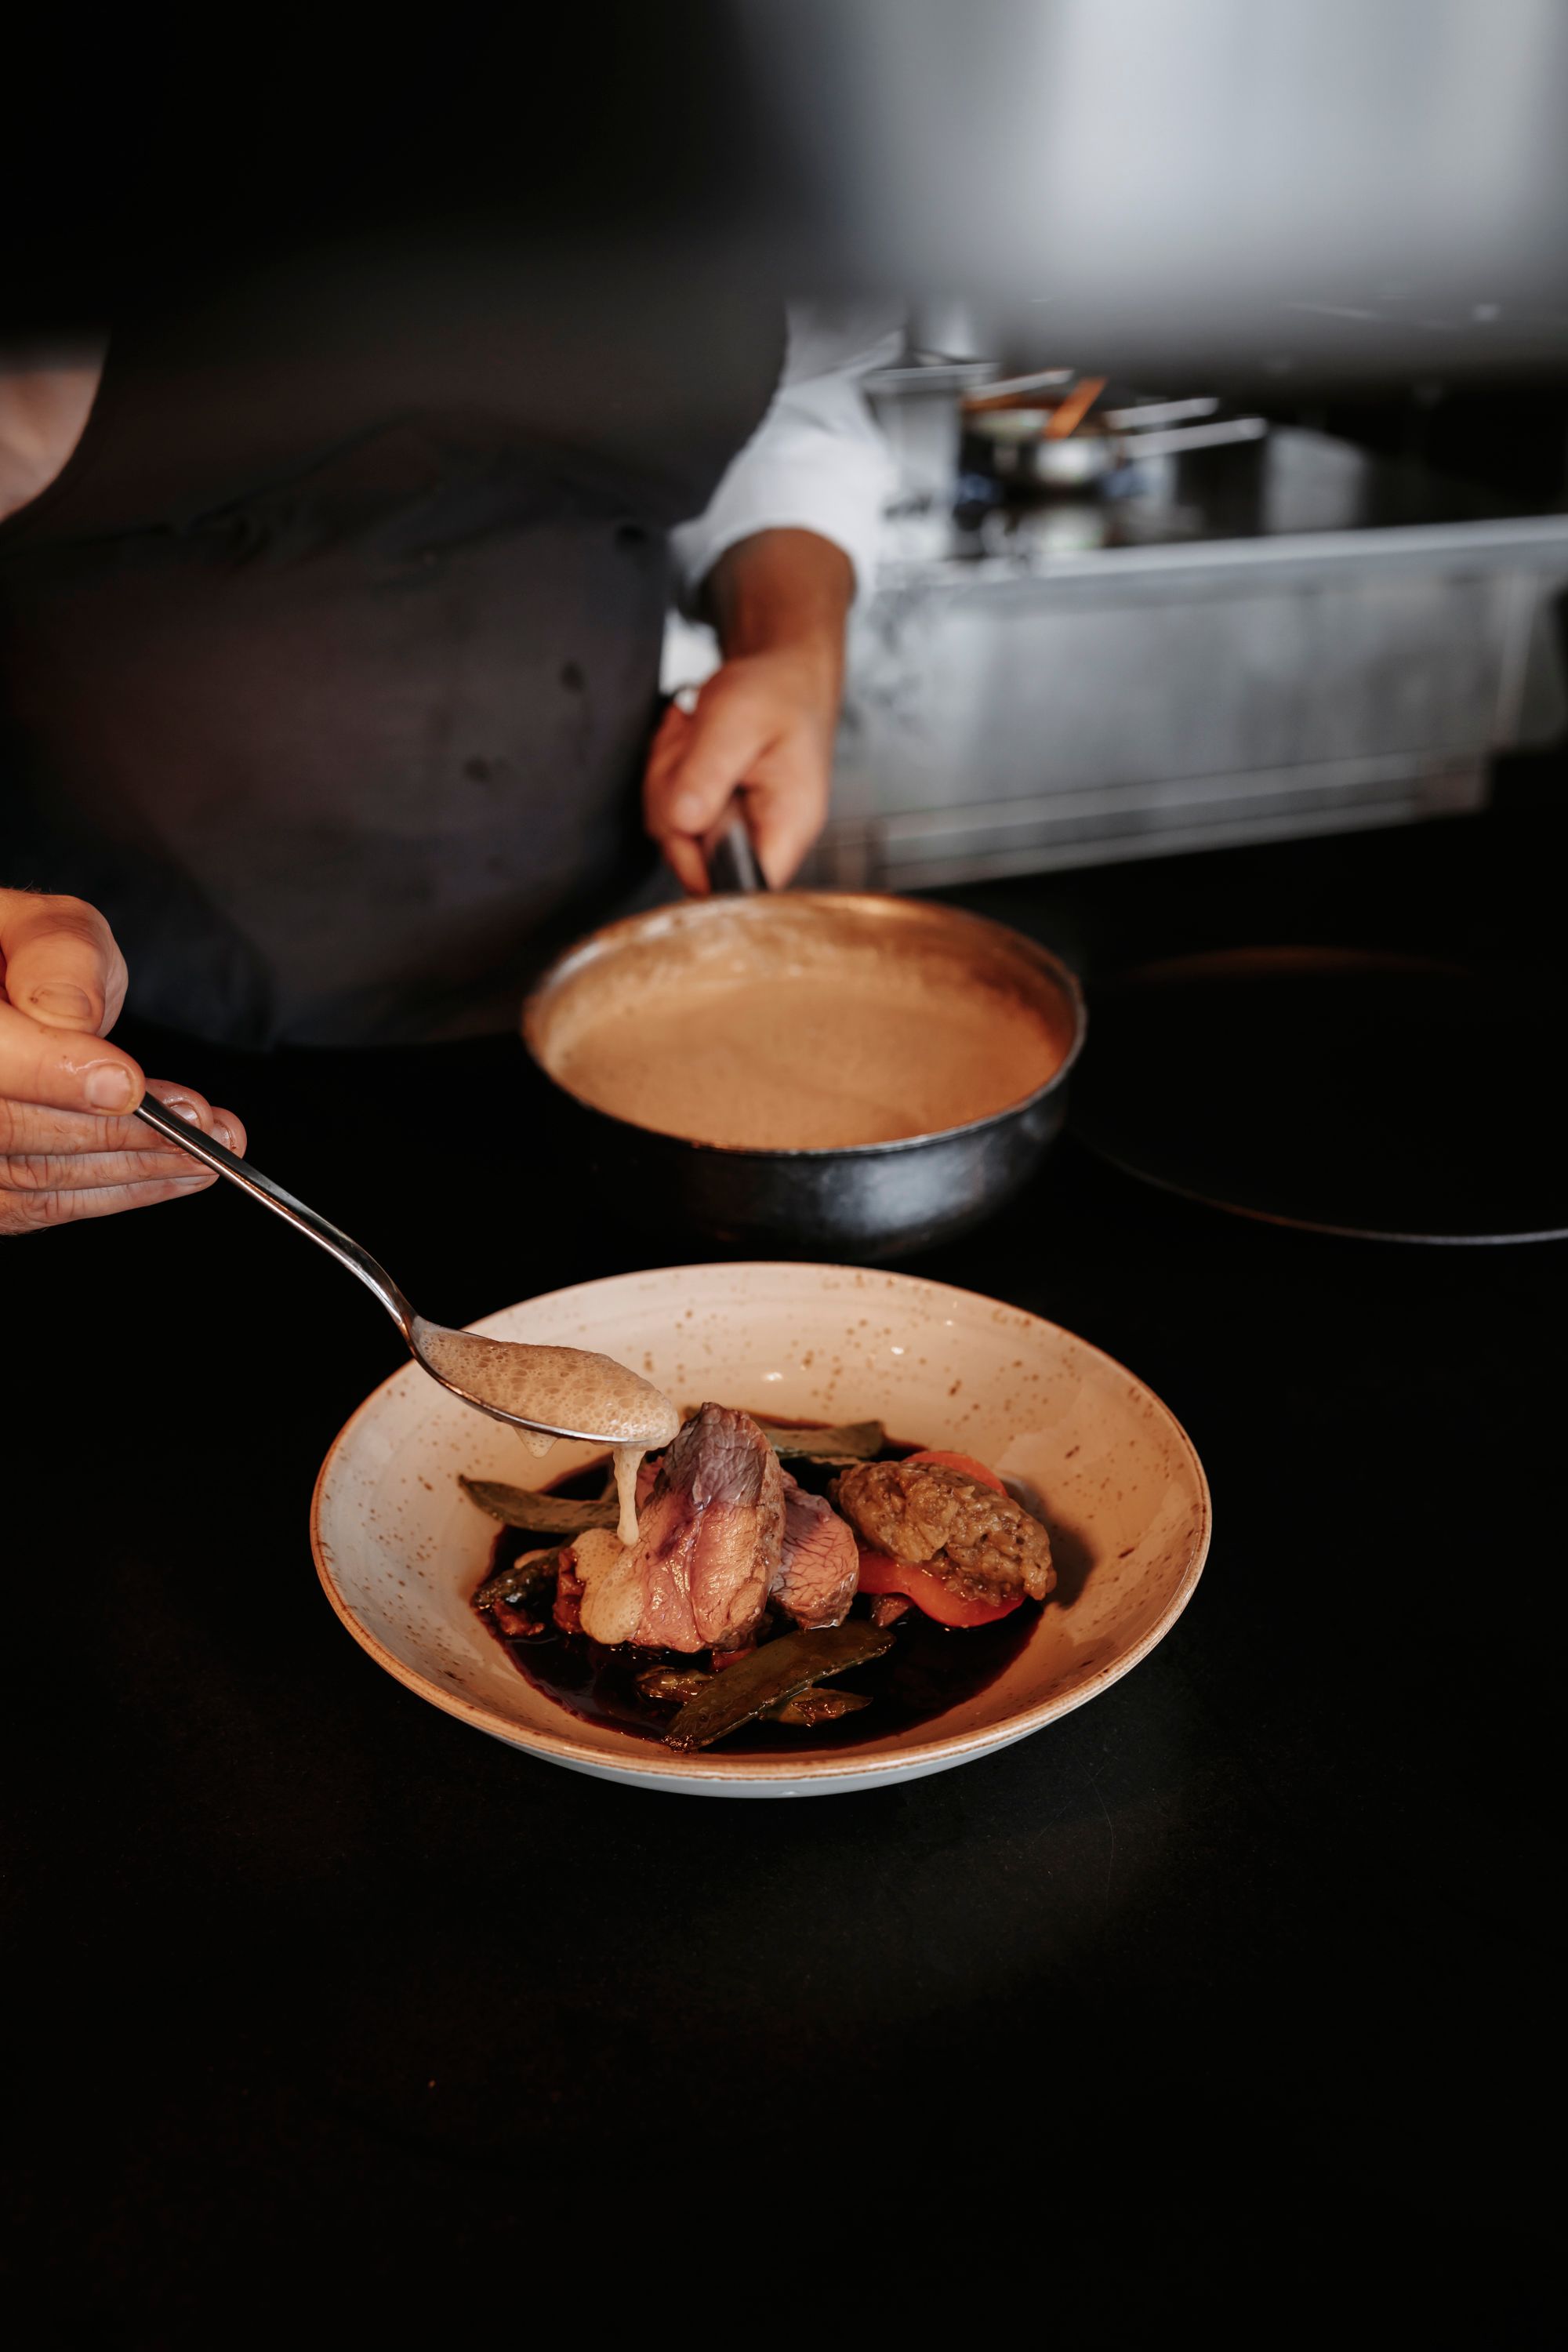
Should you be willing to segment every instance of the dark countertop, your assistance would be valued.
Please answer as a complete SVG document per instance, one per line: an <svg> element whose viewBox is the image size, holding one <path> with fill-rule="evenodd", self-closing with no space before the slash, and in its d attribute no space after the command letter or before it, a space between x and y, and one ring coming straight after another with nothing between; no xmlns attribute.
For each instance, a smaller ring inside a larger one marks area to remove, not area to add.
<svg viewBox="0 0 1568 2352"><path fill-rule="evenodd" d="M232 1192L5 1246L8 1568L25 1633L9 1652L11 2007L25 2105L16 2243L60 2317L162 2343L236 2293L288 2292L314 2263L400 2299L530 2272L635 2176L635 2227L602 2221L593 2256L601 2317L693 2314L764 2262L774 2289L847 2246L891 2314L1009 2273L1049 2286L1054 2316L1130 2310L1139 2290L1215 2325L1314 2295L1398 2320L1484 2312L1490 2343L1545 2342L1548 2186L1534 2159L1546 2017L1548 1601L1560 1573L1556 1402L1540 1367L1564 1312L1563 1248L1400 1249L1236 1223L1115 1177L1069 1142L1001 1221L913 1268L1005 1297L1077 1329L1146 1377L1194 1434L1215 1496L1216 1540L1193 1606L1137 1673L1040 1736L976 1765L889 1791L770 1807L647 1797L537 1764L418 1703L348 1641L318 1591L305 1530L311 1480L337 1426L400 1356L391 1328L337 1271ZM244 1111L257 1160L380 1251L415 1299L449 1319L665 1254L587 1208L545 1151L519 1049L502 1042L416 1055L289 1057L240 1070L197 1046L166 1068ZM1429 829L1171 860L952 894L1042 935L1093 974L1127 957L1272 939L1458 949L1521 964L1546 952L1564 829L1553 796ZM624 2260L644 2299L614 2300Z"/></svg>

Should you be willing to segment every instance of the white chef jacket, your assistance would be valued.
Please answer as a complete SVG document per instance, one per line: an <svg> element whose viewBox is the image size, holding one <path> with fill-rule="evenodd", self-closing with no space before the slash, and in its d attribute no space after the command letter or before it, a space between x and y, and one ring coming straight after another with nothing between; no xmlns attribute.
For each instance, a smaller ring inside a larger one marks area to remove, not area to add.
<svg viewBox="0 0 1568 2352"><path fill-rule="evenodd" d="M788 307L786 355L780 383L760 426L730 465L705 512L676 530L672 541L684 605L689 610L709 571L727 549L753 533L788 527L812 531L840 546L854 566L858 593L865 593L875 571L882 513L895 484L891 454L868 409L863 389L866 374L898 359L903 344L902 311L888 304L832 306L802 302Z"/></svg>

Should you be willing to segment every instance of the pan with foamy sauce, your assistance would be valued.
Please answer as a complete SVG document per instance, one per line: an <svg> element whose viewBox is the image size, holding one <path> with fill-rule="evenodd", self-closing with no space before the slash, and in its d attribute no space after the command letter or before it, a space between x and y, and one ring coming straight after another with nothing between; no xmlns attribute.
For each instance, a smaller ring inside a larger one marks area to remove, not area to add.
<svg viewBox="0 0 1568 2352"><path fill-rule="evenodd" d="M947 907L883 896L796 892L689 900L607 926L567 951L543 976L524 1007L523 1034L533 1057L570 1105L570 1146L617 1210L659 1231L777 1253L887 1258L928 1246L973 1224L1019 1189L1063 1124L1066 1079L1081 1045L1086 1015L1076 978L1045 950L1005 928Z"/></svg>

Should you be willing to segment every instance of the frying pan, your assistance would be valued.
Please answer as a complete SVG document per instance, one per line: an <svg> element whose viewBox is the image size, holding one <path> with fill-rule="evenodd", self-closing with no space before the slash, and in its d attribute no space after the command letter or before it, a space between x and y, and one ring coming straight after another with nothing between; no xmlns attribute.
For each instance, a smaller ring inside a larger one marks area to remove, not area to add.
<svg viewBox="0 0 1568 2352"><path fill-rule="evenodd" d="M532 1058L554 1087L571 1149L597 1191L618 1213L661 1233L753 1254L879 1262L929 1247L976 1224L1019 1190L1064 1124L1067 1080L1082 1045L1087 1016L1077 978L1047 950L1004 927L952 908L888 895L743 890L656 908L605 926L567 950L543 974L523 1007L522 1034ZM563 1010L579 990L627 984L676 951L778 959L837 945L917 961L928 971L970 974L1036 1008L1060 1048L1060 1062L1048 1080L1004 1110L961 1127L897 1140L836 1149L759 1150L704 1144L636 1125L586 1104L563 1086L552 1066L564 1030Z"/></svg>

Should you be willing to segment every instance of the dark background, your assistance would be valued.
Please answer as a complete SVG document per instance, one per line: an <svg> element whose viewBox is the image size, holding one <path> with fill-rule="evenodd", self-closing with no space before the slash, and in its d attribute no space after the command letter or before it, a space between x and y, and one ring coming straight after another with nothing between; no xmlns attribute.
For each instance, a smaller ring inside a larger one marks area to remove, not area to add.
<svg viewBox="0 0 1568 2352"><path fill-rule="evenodd" d="M1215 1495L1215 1546L1193 1605L1154 1655L1097 1702L1006 1753L900 1790L771 1806L644 1796L536 1764L419 1704L346 1640L311 1575L305 1521L313 1474L337 1426L399 1357L391 1328L332 1265L230 1192L5 1247L8 1471L11 2075L26 2090L15 2178L20 2273L66 2321L153 2343L276 2296L349 2296L362 2317L441 2304L455 2326L498 2295L520 2328L558 2291L575 2326L752 2327L754 2301L789 2325L997 2328L1009 2294L1110 2338L1139 2314L1267 2340L1309 2312L1315 2326L1480 2329L1489 2343L1549 2340L1545 2046L1556 1979L1550 1941L1563 1249L1363 1244L1235 1221L1137 1187L1066 1143L1014 1210L918 1269L1023 1304L1080 1331L1145 1377L1194 1434ZM589 1205L553 1152L520 1048L499 1041L424 1054L292 1055L247 1065L186 1046L177 1073L243 1109L256 1158L379 1250L416 1300L457 1322L514 1297L666 1255ZM1521 968L1553 952L1565 829L1541 761L1504 776L1494 813L1417 830L1185 858L962 893L1102 973L1143 952L1300 938L1437 950Z"/></svg>
<svg viewBox="0 0 1568 2352"><path fill-rule="evenodd" d="M591 11L461 0L406 21L395 38L307 8L226 11L222 20L167 6L106 17L84 42L69 21L40 15L7 33L7 79L16 96L0 147L0 213L11 226L0 286L0 348L47 347L153 306L199 302L211 288L322 246L405 250L412 240L510 239L521 258L572 251L607 304L654 269L752 289L761 278L815 294L948 299L963 286L921 284L920 246L878 236L866 189L847 163L872 133L867 95L848 84L834 19L877 14L878 0L843 0L816 10L782 0L605 0ZM1376 223L1411 281L1385 301L1354 236L1248 293L1230 288L1226 258L1194 236L1183 265L1205 309L1184 341L1164 321L1141 354L1137 290L1106 278L1062 309L1062 256L1043 237L1038 267L998 287L981 221L966 257L1009 369L1113 359L1112 373L1171 393L1212 389L1279 421L1303 423L1490 494L1499 511L1559 509L1568 497L1568 211L1556 253L1532 243L1517 289L1445 273L1420 184L1396 188L1401 217ZM962 221L969 165L989 141L980 65L1005 73L1010 44L1053 0L986 0L975 22L976 90L955 83L948 137L907 128L924 181ZM1479 329L1468 313L1475 295L1508 293L1500 319ZM1371 62L1347 34L1342 51L1347 96ZM1250 200L1244 169L1230 201L1233 224L1244 227ZM784 53L756 34L766 20L794 28ZM1310 124L1332 170L1334 123ZM1357 341L1354 306L1367 300L1377 322ZM1103 159L1110 181L1133 163L1113 148ZM910 56L921 54L919 21L910 16ZM1166 201L1179 218L1187 192L1173 184ZM1064 21L1084 0L1054 0ZM1520 26L1498 17L1504 47ZM1193 0L1211 16L1227 0Z"/></svg>
<svg viewBox="0 0 1568 2352"><path fill-rule="evenodd" d="M600 262L619 237L665 239L672 268L718 246L804 236L821 227L820 214L775 114L742 65L730 0L603 0L592 12L533 5L502 8L459 2L400 27L353 27L320 9L241 10L202 19L163 8L110 16L83 42L65 22L40 17L8 41L8 83L18 95L0 152L0 191L10 228L0 331L41 332L97 324L128 307L247 269L304 243L501 228L550 252L580 236L601 239Z"/></svg>
<svg viewBox="0 0 1568 2352"><path fill-rule="evenodd" d="M294 2324L470 2323L498 2298L510 2326L578 2328L999 2333L1026 2295L1029 2325L1111 2336L1145 2320L1270 2342L1292 2330L1544 2344L1552 2322L1550 2050L1561 1433L1563 1249L1400 1249L1232 1222L1117 1177L1068 1140L1025 1198L977 1237L916 1267L1047 1314L1125 1360L1194 1436L1215 1494L1216 1542L1194 1604L1152 1657L1100 1700L1013 1750L905 1789L773 1807L646 1797L547 1768L470 1733L382 1676L336 1625L311 1573L305 1520L314 1472L343 1418L399 1359L395 1335L342 1274L231 1192L0 1247L9 1677L5 1766L10 2261L47 2340L237 2338L280 2302ZM455 12L331 50L319 16L132 16L9 44L5 332L55 335L297 239L500 210L551 236L614 227L627 203L676 243L722 187L735 245L810 243L813 197L765 122L726 106L724 11ZM583 1199L516 1045L247 1061L126 1033L133 1050L245 1114L258 1162L351 1227L432 1313L458 1323L517 1297L668 1256ZM1535 975L1560 963L1566 774L1552 756L1504 764L1489 814L1421 829L1167 860L954 894L1046 940L1089 975L1187 949L1288 941L1408 948ZM1563 497L1562 368L1445 388L1426 364L1271 404L1545 507Z"/></svg>

